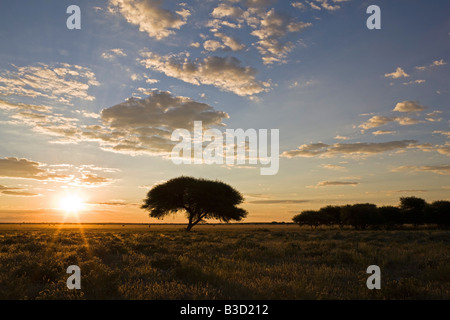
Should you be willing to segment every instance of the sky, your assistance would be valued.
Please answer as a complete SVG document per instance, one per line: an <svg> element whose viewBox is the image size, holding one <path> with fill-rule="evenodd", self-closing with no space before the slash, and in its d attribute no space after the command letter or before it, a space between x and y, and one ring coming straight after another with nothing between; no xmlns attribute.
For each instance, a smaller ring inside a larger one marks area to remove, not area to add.
<svg viewBox="0 0 450 320"><path fill-rule="evenodd" d="M418 196L429 202L450 199L450 116L450 45L450 3L446 1L266 0L206 0L180 1L156 0L32 1L19 0L0 2L0 208L0 222L125 222L129 223L186 222L182 213L157 221L140 208L149 188L181 175L223 181L240 191L246 199L242 205L249 213L244 222L289 221L301 211L325 206L367 202L383 205L397 205L402 196ZM195 121L202 121L203 130L252 129L258 131L279 129L279 148L279 167L274 175L261 175L262 162L226 163L175 164L171 156L175 143L170 137L176 129L185 129L193 134ZM366 23L373 12L365 12L371 4L380 7L380 29L369 29ZM66 11L71 4L80 7L79 21L72 10ZM69 204L80 205L79 210L67 210ZM78 21L81 29L67 27Z"/></svg>

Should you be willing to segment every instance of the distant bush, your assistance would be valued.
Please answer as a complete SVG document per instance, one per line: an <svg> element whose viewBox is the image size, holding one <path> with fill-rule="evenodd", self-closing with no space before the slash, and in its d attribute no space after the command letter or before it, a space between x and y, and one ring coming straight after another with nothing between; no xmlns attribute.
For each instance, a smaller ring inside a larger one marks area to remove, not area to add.
<svg viewBox="0 0 450 320"><path fill-rule="evenodd" d="M441 226L450 227L450 201L436 201L431 204L427 205L425 209L425 221L428 223L437 224Z"/></svg>
<svg viewBox="0 0 450 320"><path fill-rule="evenodd" d="M341 220L344 225L350 225L357 229L366 229L370 225L374 225L379 224L379 217L376 205L374 204L364 203L366 204L361 204L347 205L341 208Z"/></svg>
<svg viewBox="0 0 450 320"><path fill-rule="evenodd" d="M450 227L450 201L436 201L430 204L423 199L415 197L401 197L399 207L391 206L386 206L378 207L374 204L367 203L363 203L341 206L327 206L317 210L306 210L293 217L293 221L301 226L305 225L314 228L321 226L338 225L342 228L345 224L361 230L371 227L378 228L382 227L390 229L406 224L412 224L416 227L423 224L435 224L441 227Z"/></svg>

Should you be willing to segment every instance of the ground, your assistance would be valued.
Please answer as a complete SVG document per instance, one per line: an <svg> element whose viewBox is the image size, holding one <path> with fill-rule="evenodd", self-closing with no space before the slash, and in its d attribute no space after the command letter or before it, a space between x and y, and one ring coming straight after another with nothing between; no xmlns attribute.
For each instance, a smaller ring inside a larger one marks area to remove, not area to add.
<svg viewBox="0 0 450 320"><path fill-rule="evenodd" d="M0 228L0 299L250 299L450 299L450 231L429 229L381 230L356 231L351 229L328 228L313 230L289 224L199 225L190 232L183 231L183 225L94 225L2 224ZM65 271L69 265L78 265L81 270L81 290L69 290L65 284L69 276ZM369 265L378 265L381 270L381 290L369 290L365 284L370 275L365 272Z"/></svg>

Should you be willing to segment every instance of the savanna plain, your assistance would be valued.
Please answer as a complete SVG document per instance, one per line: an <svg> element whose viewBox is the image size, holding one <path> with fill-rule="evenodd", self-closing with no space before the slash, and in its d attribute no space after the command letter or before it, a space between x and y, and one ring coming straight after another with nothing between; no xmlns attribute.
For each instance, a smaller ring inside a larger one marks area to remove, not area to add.
<svg viewBox="0 0 450 320"><path fill-rule="evenodd" d="M0 299L119 299L123 300L146 299L191 299L195 300L232 299L242 300L261 299L291 300L296 299L401 299L450 299L450 230L404 228L397 230L360 230L325 227L314 230L292 224L247 224L199 225L190 232L186 232L183 225L60 224L0 224ZM378 265L381 270L381 289L368 290L366 283L369 276L366 272L369 265ZM81 268L81 290L68 289L66 283L69 276L66 271L71 264Z"/></svg>

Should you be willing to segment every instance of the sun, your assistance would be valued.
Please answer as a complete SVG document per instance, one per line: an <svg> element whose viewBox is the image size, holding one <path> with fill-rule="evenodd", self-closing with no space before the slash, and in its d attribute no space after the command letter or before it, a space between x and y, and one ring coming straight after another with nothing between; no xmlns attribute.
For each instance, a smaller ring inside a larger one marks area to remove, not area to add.
<svg viewBox="0 0 450 320"><path fill-rule="evenodd" d="M84 208L84 204L83 199L76 195L68 195L60 199L60 206L59 204L60 209L68 213L74 214L79 212L80 211Z"/></svg>

